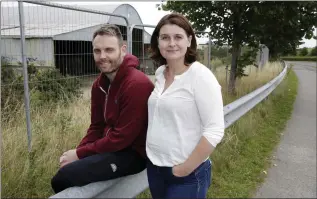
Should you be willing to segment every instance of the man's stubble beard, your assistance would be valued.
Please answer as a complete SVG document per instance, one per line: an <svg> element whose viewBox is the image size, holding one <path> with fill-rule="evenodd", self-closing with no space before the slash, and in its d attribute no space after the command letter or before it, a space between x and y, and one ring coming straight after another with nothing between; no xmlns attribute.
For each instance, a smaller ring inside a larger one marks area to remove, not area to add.
<svg viewBox="0 0 317 199"><path fill-rule="evenodd" d="M110 75L118 71L120 67L120 65L121 65L123 61L123 57L121 57L121 50L119 54L119 55L115 62L111 64L111 66L115 66L111 71L107 72L101 72L104 73L106 75Z"/></svg>

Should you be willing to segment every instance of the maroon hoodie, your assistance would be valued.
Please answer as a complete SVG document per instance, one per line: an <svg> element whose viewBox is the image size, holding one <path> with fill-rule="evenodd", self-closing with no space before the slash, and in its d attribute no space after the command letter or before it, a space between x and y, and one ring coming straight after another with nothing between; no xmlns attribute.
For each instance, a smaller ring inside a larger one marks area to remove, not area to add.
<svg viewBox="0 0 317 199"><path fill-rule="evenodd" d="M82 140L77 148L77 154L80 159L92 155L107 152L115 152L130 147L135 150L145 158L145 142L146 138L148 114L147 103L149 97L154 87L153 83L151 81L145 74L135 68L139 65L138 59L134 56L127 53L111 85L109 80L104 74L100 74L93 84L91 94L91 123L86 135Z"/></svg>

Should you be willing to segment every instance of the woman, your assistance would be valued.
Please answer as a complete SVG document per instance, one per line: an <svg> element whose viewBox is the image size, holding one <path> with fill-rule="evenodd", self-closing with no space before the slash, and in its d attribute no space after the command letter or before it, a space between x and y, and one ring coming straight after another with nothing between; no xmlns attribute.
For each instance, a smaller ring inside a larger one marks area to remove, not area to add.
<svg viewBox="0 0 317 199"><path fill-rule="evenodd" d="M149 98L148 103L149 118L146 145L146 150L148 158L147 171L150 190L153 198L205 198L209 187L211 183L211 162L209 157L216 146L221 140L224 134L223 104L220 85L211 71L202 64L196 61L197 57L196 49L197 45L194 32L188 20L182 15L173 13L165 16L160 20L153 33L151 39L151 58L160 65L155 74L156 81L154 90Z"/></svg>

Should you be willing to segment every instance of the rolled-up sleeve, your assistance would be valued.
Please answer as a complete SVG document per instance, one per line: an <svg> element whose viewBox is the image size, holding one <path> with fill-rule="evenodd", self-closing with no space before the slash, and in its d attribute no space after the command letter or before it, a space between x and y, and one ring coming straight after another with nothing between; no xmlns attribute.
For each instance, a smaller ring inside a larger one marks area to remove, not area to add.
<svg viewBox="0 0 317 199"><path fill-rule="evenodd" d="M224 123L223 102L221 90L221 87L213 73L207 69L207 70L198 74L197 75L196 83L194 85L194 93L195 99L198 109L201 121L202 129L202 134L215 148L219 142L220 143L224 135L224 131L225 127Z"/></svg>

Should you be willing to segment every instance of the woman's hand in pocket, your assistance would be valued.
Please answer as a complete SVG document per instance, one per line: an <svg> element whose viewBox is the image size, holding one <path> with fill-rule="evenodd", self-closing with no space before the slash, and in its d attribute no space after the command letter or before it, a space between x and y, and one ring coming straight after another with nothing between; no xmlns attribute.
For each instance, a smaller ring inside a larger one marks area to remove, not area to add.
<svg viewBox="0 0 317 199"><path fill-rule="evenodd" d="M191 171L187 168L185 164L181 164L177 165L172 168L172 172L174 176L179 177L184 177L189 175L192 171Z"/></svg>

